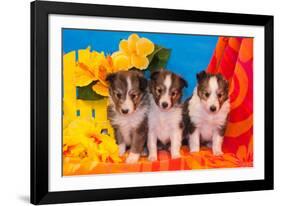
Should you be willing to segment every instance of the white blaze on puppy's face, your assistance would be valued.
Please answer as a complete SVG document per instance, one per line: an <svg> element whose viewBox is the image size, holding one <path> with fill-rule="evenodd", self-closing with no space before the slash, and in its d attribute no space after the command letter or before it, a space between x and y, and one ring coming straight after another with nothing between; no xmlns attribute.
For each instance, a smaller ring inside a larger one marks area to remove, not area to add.
<svg viewBox="0 0 281 206"><path fill-rule="evenodd" d="M216 76L214 76L207 79L207 84L203 87L204 89L203 93L203 97L201 97L201 101L203 104L206 110L211 113L215 113L219 111L220 107L220 105L217 93L219 89L219 86L218 81Z"/></svg>
<svg viewBox="0 0 281 206"><path fill-rule="evenodd" d="M159 104L162 109L167 109L171 108L172 104L170 94L169 96L169 91L172 84L172 79L170 74L166 76L164 82L165 89L165 93L163 93L159 101Z"/></svg>
<svg viewBox="0 0 281 206"><path fill-rule="evenodd" d="M205 105L207 111L213 112L217 112L219 110L220 104L219 106L219 101L217 97L217 92L219 87L217 79L214 75L213 77L210 78L208 84L208 91L209 95L206 101L204 101Z"/></svg>
<svg viewBox="0 0 281 206"><path fill-rule="evenodd" d="M130 77L127 77L126 82L127 80L127 89L125 101L122 103L121 108L121 112L124 114L132 114L130 113L134 112L134 104L132 100L129 95L131 90L132 90L132 83Z"/></svg>

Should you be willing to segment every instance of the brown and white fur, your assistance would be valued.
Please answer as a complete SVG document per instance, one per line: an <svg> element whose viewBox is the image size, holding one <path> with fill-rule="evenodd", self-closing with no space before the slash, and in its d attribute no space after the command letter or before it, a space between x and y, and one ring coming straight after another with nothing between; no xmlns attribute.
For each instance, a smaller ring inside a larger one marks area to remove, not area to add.
<svg viewBox="0 0 281 206"><path fill-rule="evenodd" d="M170 147L171 157L174 159L180 157L180 149L182 138L183 127L182 120L182 106L180 103L182 95L182 89L187 86L187 82L179 76L167 70L161 69L151 74L150 89L150 108L148 116L148 123L149 127L148 136L148 140L147 144L149 152L149 157L147 158L151 161L157 160L157 140L164 144L171 143L171 149Z"/></svg>
<svg viewBox="0 0 281 206"><path fill-rule="evenodd" d="M114 73L107 76L107 80L109 83L109 90L110 94L109 99L108 113L108 117L115 132L115 136L119 147L119 155L123 155L126 151L126 146L130 147L130 151L128 156L126 160L127 163L136 163L139 159L140 155L143 151L145 143L147 139L148 126L147 123L147 117L149 105L149 99L148 94L147 81L141 72L133 71L119 71L121 72Z"/></svg>
<svg viewBox="0 0 281 206"><path fill-rule="evenodd" d="M210 74L203 71L197 74L197 79L198 83L194 90L192 97L184 103L183 116L184 123L185 127L184 132L184 136L189 136L189 144L190 152L198 152L200 149L200 142L206 142L211 143L212 151L214 155L223 155L222 148L223 139L226 127L227 119L230 108L229 98L228 93L229 89L229 85L227 80L225 80L221 74Z"/></svg>

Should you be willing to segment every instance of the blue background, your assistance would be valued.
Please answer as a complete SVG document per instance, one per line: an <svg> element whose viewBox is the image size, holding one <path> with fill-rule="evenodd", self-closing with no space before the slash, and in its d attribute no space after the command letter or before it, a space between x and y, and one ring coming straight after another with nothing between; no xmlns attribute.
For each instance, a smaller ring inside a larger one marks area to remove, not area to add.
<svg viewBox="0 0 281 206"><path fill-rule="evenodd" d="M180 75L188 81L188 88L185 88L184 93L184 99L191 95L194 87L196 84L196 73L202 70L205 70L209 63L216 45L218 38L217 36L190 35L184 34L173 34L157 33L135 32L111 31L90 30L68 29L63 29L63 52L66 53L75 50L84 49L90 46L91 50L95 50L99 52L103 51L106 54L110 54L118 50L118 46L121 39L128 39L131 33L136 33L141 37L145 37L149 39L154 43L163 46L163 47L172 49L170 58L169 58L166 68Z"/></svg>

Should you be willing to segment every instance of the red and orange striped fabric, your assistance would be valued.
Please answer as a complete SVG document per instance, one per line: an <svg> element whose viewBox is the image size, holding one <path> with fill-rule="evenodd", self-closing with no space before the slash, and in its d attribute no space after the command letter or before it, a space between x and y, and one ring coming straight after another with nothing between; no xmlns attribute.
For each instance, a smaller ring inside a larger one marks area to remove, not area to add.
<svg viewBox="0 0 281 206"><path fill-rule="evenodd" d="M184 145L181 150L181 159L172 160L169 153L165 151L159 151L159 161L151 162L142 157L138 164L114 163L98 163L92 166L91 170L82 167L78 170L74 170L64 167L64 175L95 174L115 173L138 172L185 170L197 169L218 168L243 167L249 167L253 166L253 38L220 37L208 67L206 71L213 73L222 73L226 79L230 82L230 93L231 111L229 115L229 120L225 136L223 147L224 155L217 157L212 155L211 149L201 147L201 151L197 153L189 153L188 148Z"/></svg>

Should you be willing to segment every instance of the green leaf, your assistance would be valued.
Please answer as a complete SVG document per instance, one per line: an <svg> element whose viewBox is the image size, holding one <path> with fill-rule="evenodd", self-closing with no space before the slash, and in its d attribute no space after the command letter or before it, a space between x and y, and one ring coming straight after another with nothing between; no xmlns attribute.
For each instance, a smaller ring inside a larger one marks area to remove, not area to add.
<svg viewBox="0 0 281 206"><path fill-rule="evenodd" d="M92 87L95 83L96 84L97 81L93 81L93 82L86 86L82 87L77 87L77 99L86 100L99 100L104 98L104 96L97 94L94 90L93 92Z"/></svg>
<svg viewBox="0 0 281 206"><path fill-rule="evenodd" d="M155 45L154 51L147 57L149 61L150 63L151 61L155 55L156 54L160 51L163 47L160 46L155 44L154 47Z"/></svg>
<svg viewBox="0 0 281 206"><path fill-rule="evenodd" d="M154 70L161 69L159 68L164 68L166 66L169 59L171 53L171 49L168 49L158 45L155 45L155 48L153 53L148 56L149 62L150 62L148 68L150 71L150 72Z"/></svg>

